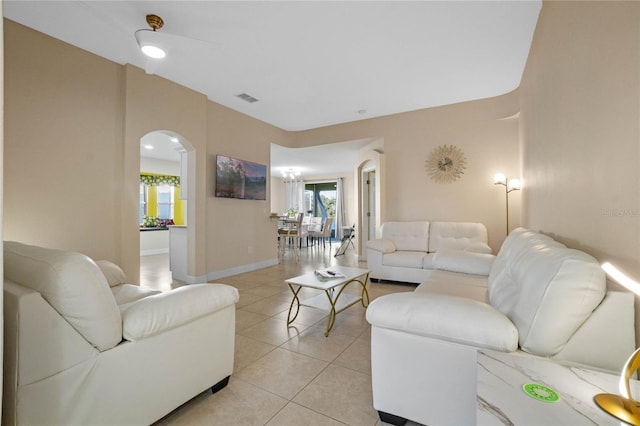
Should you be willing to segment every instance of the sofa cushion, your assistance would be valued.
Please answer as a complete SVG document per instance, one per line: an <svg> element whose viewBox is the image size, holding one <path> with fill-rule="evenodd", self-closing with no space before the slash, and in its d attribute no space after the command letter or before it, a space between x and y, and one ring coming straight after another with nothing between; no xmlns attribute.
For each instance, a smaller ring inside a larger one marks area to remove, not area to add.
<svg viewBox="0 0 640 426"><path fill-rule="evenodd" d="M459 222L431 222L429 232L429 239L428 252L436 252L443 249L450 249L463 250L469 247L475 247L475 251L492 253L487 244L488 239L486 227L482 223Z"/></svg>
<svg viewBox="0 0 640 426"><path fill-rule="evenodd" d="M457 343L507 352L516 351L518 343L518 331L509 319L490 305L462 297L420 292L390 294L376 299L368 307L366 313L367 321L374 326L401 331L412 334L435 338Z"/></svg>
<svg viewBox="0 0 640 426"><path fill-rule="evenodd" d="M138 341L181 326L218 311L237 302L240 297L236 288L222 284L194 284L184 286L168 292L147 297L131 304L122 314L123 322L123 337L130 341Z"/></svg>
<svg viewBox="0 0 640 426"><path fill-rule="evenodd" d="M495 256L490 254L470 252L461 250L442 249L434 254L433 262L433 266L437 269L463 273L488 276L490 272Z"/></svg>
<svg viewBox="0 0 640 426"><path fill-rule="evenodd" d="M391 240L398 251L422 251L427 252L429 244L429 222L425 221L417 222L385 222L381 227L381 238Z"/></svg>
<svg viewBox="0 0 640 426"><path fill-rule="evenodd" d="M434 269L434 258L435 254L433 253L427 253L423 258L422 268L425 269Z"/></svg>
<svg viewBox="0 0 640 426"><path fill-rule="evenodd" d="M396 251L396 247L391 240L385 239L377 239L375 240L371 240L367 242L367 248L377 251L384 254L389 253Z"/></svg>
<svg viewBox="0 0 640 426"><path fill-rule="evenodd" d="M606 289L605 276L597 261L586 253L568 248L547 236L521 228L510 232L495 260L488 279L489 300L492 305L511 319L518 329L520 345L524 351L543 356L551 356L557 353L584 322L603 299Z"/></svg>
<svg viewBox="0 0 640 426"><path fill-rule="evenodd" d="M104 275L110 287L117 286L126 282L126 277L122 269L117 265L109 261L103 260L97 260L96 263Z"/></svg>
<svg viewBox="0 0 640 426"><path fill-rule="evenodd" d="M383 265L386 266L400 267L417 268L419 269L423 267L424 258L427 256L427 252L415 251L397 251L392 253L388 253L383 256Z"/></svg>
<svg viewBox="0 0 640 426"><path fill-rule="evenodd" d="M13 242L5 241L4 246L4 276L18 284L36 291L88 341L101 351L115 347L122 339L122 325L120 312L104 275L94 261L82 254L67 251L50 249Z"/></svg>
<svg viewBox="0 0 640 426"><path fill-rule="evenodd" d="M444 294L454 296L462 297L479 301L488 304L487 281L486 276L476 275L433 269L429 273L427 278L421 284L416 287L415 292Z"/></svg>
<svg viewBox="0 0 640 426"><path fill-rule="evenodd" d="M161 291L141 287L137 285L127 284L123 284L111 287L111 291L115 299L117 304L122 311L123 306L146 297L161 293Z"/></svg>

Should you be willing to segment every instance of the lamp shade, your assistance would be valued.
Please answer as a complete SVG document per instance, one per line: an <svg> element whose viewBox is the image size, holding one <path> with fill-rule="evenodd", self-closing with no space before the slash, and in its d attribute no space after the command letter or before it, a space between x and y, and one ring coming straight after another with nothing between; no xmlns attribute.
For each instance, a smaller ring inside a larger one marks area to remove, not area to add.
<svg viewBox="0 0 640 426"><path fill-rule="evenodd" d="M509 179L508 186L510 190L519 190L522 188L522 184L520 180L515 178L510 180Z"/></svg>
<svg viewBox="0 0 640 426"><path fill-rule="evenodd" d="M161 33L150 30L142 29L135 32L135 36L139 46L144 54L149 57L156 59L163 59L166 55L166 47L163 46Z"/></svg>
<svg viewBox="0 0 640 426"><path fill-rule="evenodd" d="M493 178L494 184L505 184L506 182L506 176L502 173L496 173Z"/></svg>

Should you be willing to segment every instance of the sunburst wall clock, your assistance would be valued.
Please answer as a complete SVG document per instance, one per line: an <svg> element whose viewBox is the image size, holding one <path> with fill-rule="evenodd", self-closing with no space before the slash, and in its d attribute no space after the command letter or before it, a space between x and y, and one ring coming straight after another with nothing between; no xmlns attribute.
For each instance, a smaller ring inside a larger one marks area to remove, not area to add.
<svg viewBox="0 0 640 426"><path fill-rule="evenodd" d="M426 170L431 179L438 183L451 183L458 179L463 175L466 168L466 161L464 153L458 147L451 145L442 145L435 148L429 155L426 161Z"/></svg>

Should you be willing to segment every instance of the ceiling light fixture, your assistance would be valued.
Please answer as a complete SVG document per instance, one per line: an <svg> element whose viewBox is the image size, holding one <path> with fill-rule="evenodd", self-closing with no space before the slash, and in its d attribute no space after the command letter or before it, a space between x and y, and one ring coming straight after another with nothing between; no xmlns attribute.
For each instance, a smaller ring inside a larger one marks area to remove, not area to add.
<svg viewBox="0 0 640 426"><path fill-rule="evenodd" d="M141 47L141 51L147 56L154 59L161 59L165 57L166 57L166 52L162 49L156 46L155 46L148 44L146 45L142 45Z"/></svg>
<svg viewBox="0 0 640 426"><path fill-rule="evenodd" d="M285 179L289 179L294 180L301 175L301 171L295 168L289 168L287 169L282 169L281 172L283 178Z"/></svg>
<svg viewBox="0 0 640 426"><path fill-rule="evenodd" d="M153 14L146 15L146 20L148 24L153 30L142 29L135 32L135 36L142 52L148 57L156 59L161 59L166 56L166 52L157 42L155 35L157 30L161 28L164 24L162 18Z"/></svg>

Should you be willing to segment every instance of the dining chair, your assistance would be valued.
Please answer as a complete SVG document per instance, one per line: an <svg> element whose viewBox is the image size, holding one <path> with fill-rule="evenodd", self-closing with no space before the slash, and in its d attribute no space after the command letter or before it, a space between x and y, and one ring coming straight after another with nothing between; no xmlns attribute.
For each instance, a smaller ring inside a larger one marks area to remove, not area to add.
<svg viewBox="0 0 640 426"><path fill-rule="evenodd" d="M304 215L303 213L298 213L297 217L293 220L286 220L286 226L278 229L279 256L283 258L286 244L288 241L293 249L294 257L298 262L300 254L300 241L302 234L302 223Z"/></svg>
<svg viewBox="0 0 640 426"><path fill-rule="evenodd" d="M330 246L331 248L331 229L334 218L327 218L324 223L321 231L310 231L308 234L309 237L313 239L321 239L324 247L325 247L325 243L328 238Z"/></svg>

